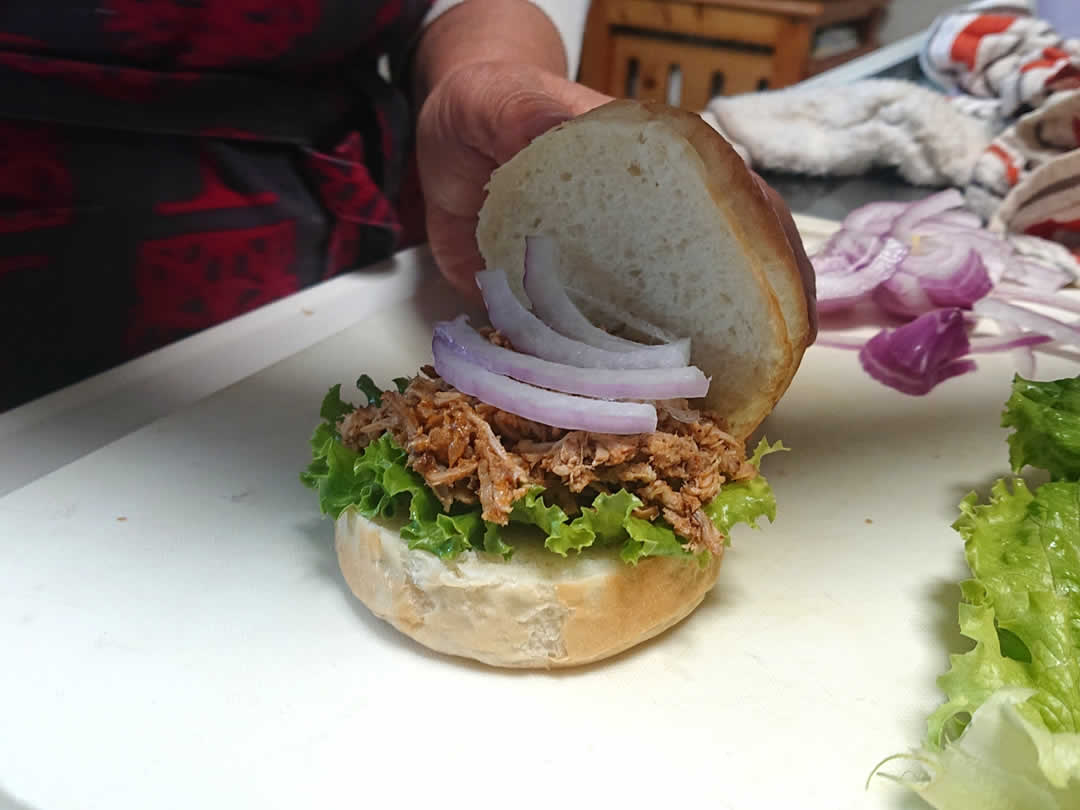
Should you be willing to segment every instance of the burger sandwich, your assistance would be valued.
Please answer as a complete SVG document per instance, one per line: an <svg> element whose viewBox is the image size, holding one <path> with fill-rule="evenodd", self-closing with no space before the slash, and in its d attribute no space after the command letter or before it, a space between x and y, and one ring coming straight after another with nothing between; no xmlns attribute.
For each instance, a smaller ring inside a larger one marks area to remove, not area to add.
<svg viewBox="0 0 1080 810"><path fill-rule="evenodd" d="M663 106L618 100L560 126L538 138L492 175L476 234L485 265L476 275L490 323L471 322L464 316L434 325L430 363L384 387L360 377L364 403L353 405L336 385L325 398L304 483L318 491L322 511L334 518L337 556L348 587L376 615L431 649L504 667L562 668L606 658L655 636L687 616L715 583L732 525L774 518L774 499L759 469L763 455L780 448L763 440L748 454L745 443L788 387L811 337L810 306L791 246L770 204L735 151L699 117Z"/></svg>

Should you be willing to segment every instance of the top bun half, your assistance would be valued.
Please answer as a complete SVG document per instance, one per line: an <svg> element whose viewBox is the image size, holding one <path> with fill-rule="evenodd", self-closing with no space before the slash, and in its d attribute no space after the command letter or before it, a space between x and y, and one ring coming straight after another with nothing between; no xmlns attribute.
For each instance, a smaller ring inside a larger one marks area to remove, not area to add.
<svg viewBox="0 0 1080 810"><path fill-rule="evenodd" d="M562 279L583 310L600 326L617 329L619 312L654 324L670 334L692 337L692 362L713 379L704 405L724 415L733 434L745 439L766 417L792 380L810 336L809 305L792 248L770 203L739 156L720 135L696 115L658 104L616 100L541 135L493 174L479 219L477 239L487 267L504 269L521 295L526 235L552 236L560 250Z"/></svg>

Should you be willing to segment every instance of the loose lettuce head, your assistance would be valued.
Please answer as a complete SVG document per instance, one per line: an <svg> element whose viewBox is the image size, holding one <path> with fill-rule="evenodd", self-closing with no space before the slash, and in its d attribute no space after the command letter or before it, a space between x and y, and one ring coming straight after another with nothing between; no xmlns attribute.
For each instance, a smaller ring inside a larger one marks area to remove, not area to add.
<svg viewBox="0 0 1080 810"><path fill-rule="evenodd" d="M323 420L311 438L312 461L299 477L305 485L317 491L322 512L335 519L348 508L366 517L409 518L400 533L410 548L426 550L444 559L452 559L470 549L511 557L514 547L503 537L503 527L481 518L481 507L456 504L447 512L421 477L406 466L406 453L386 433L358 453L342 444L337 424L355 408L341 398L340 385L333 386L324 399L319 413ZM664 520L645 521L631 515L643 502L625 489L612 494L600 494L572 520L561 507L545 503L543 487L535 487L514 505L510 522L535 527L543 533L547 550L562 556L591 547L614 546L629 565L651 556L694 557L684 547L684 542ZM760 475L751 480L726 485L704 509L725 538L738 522L755 527L759 518L775 519L776 502L765 478ZM750 461L757 467L765 454L786 449L778 442L772 446L763 439ZM367 395L369 404L377 403L380 392L368 377L361 377L357 386ZM696 555L702 564L708 563L708 551Z"/></svg>
<svg viewBox="0 0 1080 810"><path fill-rule="evenodd" d="M948 700L929 718L927 742L912 758L924 765L925 777L908 784L939 810L1080 810L1080 481L1080 385L1076 379L1037 384L1017 377L1002 422L1017 429L1009 438L1011 462L1015 472L1030 464L1048 470L1054 480L1032 491L1021 478L995 483L988 503L980 504L972 493L960 504L961 516L953 526L963 538L972 578L961 585L960 630L976 643L972 651L951 657L951 668L938 681Z"/></svg>

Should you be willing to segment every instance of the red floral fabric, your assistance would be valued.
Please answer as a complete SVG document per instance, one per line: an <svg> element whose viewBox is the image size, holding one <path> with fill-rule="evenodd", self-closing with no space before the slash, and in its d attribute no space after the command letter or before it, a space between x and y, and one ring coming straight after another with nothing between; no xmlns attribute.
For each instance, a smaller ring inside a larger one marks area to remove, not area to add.
<svg viewBox="0 0 1080 810"><path fill-rule="evenodd" d="M178 65L200 68L220 68L272 60L287 52L298 37L312 34L321 13L321 0L230 0L197 4L180 3L175 0L109 0L104 6L104 30L116 37L116 50L119 55L154 61L167 58Z"/></svg>
<svg viewBox="0 0 1080 810"><path fill-rule="evenodd" d="M47 128L14 124L0 120L0 234L59 227L68 223L72 216L73 188L71 175ZM8 266L16 266L18 262L13 262Z"/></svg>
<svg viewBox="0 0 1080 810"><path fill-rule="evenodd" d="M415 172L409 158L410 109L407 97L375 69L380 56L388 55L396 69L403 65L430 0L61 0L44 16L32 0L14 0L0 19L0 331L0 409L233 317L341 271L378 261L419 235L403 232L396 205L404 192L416 203ZM422 221L413 210L404 220L413 228Z"/></svg>
<svg viewBox="0 0 1080 810"><path fill-rule="evenodd" d="M135 349L203 329L298 290L297 278L291 271L296 251L295 222L284 222L250 228L187 234L142 242L139 246L135 272L135 288L141 304L129 328L127 340Z"/></svg>

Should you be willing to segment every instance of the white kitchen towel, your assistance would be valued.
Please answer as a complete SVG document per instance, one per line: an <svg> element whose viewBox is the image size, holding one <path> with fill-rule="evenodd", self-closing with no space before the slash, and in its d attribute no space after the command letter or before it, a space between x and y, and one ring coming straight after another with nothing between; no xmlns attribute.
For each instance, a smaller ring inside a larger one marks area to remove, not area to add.
<svg viewBox="0 0 1080 810"><path fill-rule="evenodd" d="M815 175L858 175L874 168L894 168L912 184L931 186L963 186L968 182L976 161L988 146L994 132L990 122L965 114L939 93L902 80L864 80L839 87L793 88L712 99L703 117L721 132L753 167Z"/></svg>
<svg viewBox="0 0 1080 810"><path fill-rule="evenodd" d="M982 0L944 14L933 24L921 58L923 71L953 96L957 107L989 105L1004 127L978 158L965 191L969 205L987 221L990 229L1014 234L1014 241L1044 250L1067 251L1080 256L1080 40L1062 38L1049 23L1035 17L1030 0Z"/></svg>
<svg viewBox="0 0 1080 810"><path fill-rule="evenodd" d="M931 26L920 59L923 72L944 90L959 97L987 100L1003 121L1043 103L1052 93L1080 87L1080 40L1063 38L1050 23L1036 17L1032 0L981 0L941 15Z"/></svg>
<svg viewBox="0 0 1080 810"><path fill-rule="evenodd" d="M1059 242L1075 252L1080 250L1080 91L1055 92L1035 110L1020 118L1018 122L1001 134L979 158L966 191L969 205L989 221L991 228L1042 237Z"/></svg>

